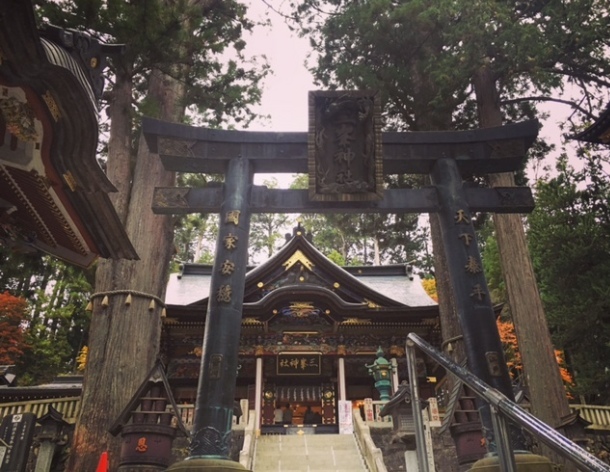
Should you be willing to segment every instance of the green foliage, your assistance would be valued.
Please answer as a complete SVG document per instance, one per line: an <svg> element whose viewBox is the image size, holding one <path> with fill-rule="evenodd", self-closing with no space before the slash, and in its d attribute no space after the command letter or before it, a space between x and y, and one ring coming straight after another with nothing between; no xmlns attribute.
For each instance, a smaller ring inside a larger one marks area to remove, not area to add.
<svg viewBox="0 0 610 472"><path fill-rule="evenodd" d="M605 91L609 85L610 65L606 52L606 39L610 17L595 0L527 2L498 2L494 0L409 0L397 2L393 0L358 1L344 0L310 0L306 2L291 2L291 17L296 28L310 39L318 61L311 69L322 86L379 90L385 104L384 108L390 127L414 130L471 128L477 126L477 109L471 93L472 80L483 68L489 71L507 121L535 116L534 105L540 101L557 100L588 116L605 100ZM578 89L585 99L571 99L562 93L568 84Z"/></svg>
<svg viewBox="0 0 610 472"><path fill-rule="evenodd" d="M72 372L78 351L73 350L68 340L68 334L65 330L53 334L42 325L37 325L28 329L26 339L31 347L19 360L17 367L17 384L24 386L41 384L51 382L58 374Z"/></svg>
<svg viewBox="0 0 610 472"><path fill-rule="evenodd" d="M31 254L26 257L7 257L8 264L0 267L0 290L16 290L30 304L26 316L22 319L24 342L30 347L13 361L17 365L18 383L22 385L36 384L50 380L58 374L69 372L73 369L74 360L85 341L90 319L85 309L92 291L91 287L93 275L92 271L87 271L67 265L50 257Z"/></svg>
<svg viewBox="0 0 610 472"><path fill-rule="evenodd" d="M331 261L341 267L342 267L346 266L346 262L345 259L337 250L333 249L330 253L328 253L326 257Z"/></svg>
<svg viewBox="0 0 610 472"><path fill-rule="evenodd" d="M254 250L249 252L250 258L250 263L255 263L258 255L269 259L284 242L284 234L293 224L293 220L290 215L284 214L258 213L251 216L251 220L249 240L249 247ZM265 180L263 183L266 187L272 189L278 187L277 179L273 178L270 180Z"/></svg>
<svg viewBox="0 0 610 472"><path fill-rule="evenodd" d="M574 375L576 393L584 396L587 401L603 404L610 402L610 306L609 286L610 274L610 182L601 156L587 153L584 157L581 171L569 166L567 156L563 155L557 164L557 176L540 181L536 187L537 207L529 219L529 243L544 305L555 346L565 351L567 363Z"/></svg>
<svg viewBox="0 0 610 472"><path fill-rule="evenodd" d="M494 304L507 302L507 297L505 284L503 276L498 245L497 240L494 234L490 234L486 239L482 253L482 260L485 275L492 301Z"/></svg>
<svg viewBox="0 0 610 472"><path fill-rule="evenodd" d="M243 34L252 30L253 24L246 16L246 6L235 0L207 2L148 0L141 2L87 0L39 1L38 13L41 20L58 26L88 31L108 42L127 45L123 55L111 57L108 75L109 82L128 79L134 86L134 103L139 113L154 117L159 116L160 106L147 94L148 80L153 69L160 71L185 85L183 105L198 113L194 121L215 127L223 123L239 123L245 126L256 116L249 107L260 100L260 82L269 71L266 63L245 56ZM105 96L112 97L112 89Z"/></svg>

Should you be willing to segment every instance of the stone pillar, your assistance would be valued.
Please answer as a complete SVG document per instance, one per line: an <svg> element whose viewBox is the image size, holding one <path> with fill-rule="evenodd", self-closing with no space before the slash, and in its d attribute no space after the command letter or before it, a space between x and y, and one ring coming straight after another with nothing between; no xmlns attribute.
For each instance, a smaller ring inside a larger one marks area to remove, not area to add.
<svg viewBox="0 0 610 472"><path fill-rule="evenodd" d="M345 370L345 360L343 356L338 357L338 374L339 396L339 400L346 401L346 393Z"/></svg>
<svg viewBox="0 0 610 472"><path fill-rule="evenodd" d="M398 369L398 365L396 357L392 357L390 361L391 361L392 369L392 394L396 393L398 389L399 384Z"/></svg>
<svg viewBox="0 0 610 472"><path fill-rule="evenodd" d="M257 436L260 429L261 424L262 402L262 394L263 372L263 359L259 355L256 359L256 368L255 391L255 429L257 432Z"/></svg>

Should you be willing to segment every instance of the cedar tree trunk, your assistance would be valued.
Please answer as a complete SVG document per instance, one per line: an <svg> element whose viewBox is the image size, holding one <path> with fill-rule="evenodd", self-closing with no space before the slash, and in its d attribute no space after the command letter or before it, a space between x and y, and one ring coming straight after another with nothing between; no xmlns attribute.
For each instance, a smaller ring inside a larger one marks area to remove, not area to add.
<svg viewBox="0 0 610 472"><path fill-rule="evenodd" d="M109 451L111 470L117 470L119 461L120 438L112 438L107 431L143 381L146 374L152 367L158 355L161 329L162 300L164 296L173 239L172 217L152 214L151 206L154 188L160 186L174 186L175 173L165 171L158 156L150 153L144 139L140 138L133 178L128 171L131 167L129 150L131 127L130 111L131 87L124 83L118 83L111 112L113 134L109 151L108 168L111 179L120 191L114 200L125 224L126 230L140 257L140 261L108 260L101 261L96 273L96 292L93 296L93 310L89 338L89 353L84 381L80 415L76 428L68 471L95 471L101 452ZM176 80L154 71L150 79L148 97L157 101L161 111L159 118L168 121L177 121L181 116L180 100L183 94L183 87ZM131 303L127 304L127 295L114 292L132 290ZM107 306L102 306L107 298Z"/></svg>
<svg viewBox="0 0 610 472"><path fill-rule="evenodd" d="M546 423L553 427L558 427L563 417L571 413L555 356L529 253L521 216L517 214L493 214L503 274L507 290L508 298L522 360L525 377L529 390L532 413ZM482 127L502 126L502 116L494 77L488 67L483 67L474 78L474 85ZM514 177L512 173L501 173L488 176L491 187L514 186Z"/></svg>

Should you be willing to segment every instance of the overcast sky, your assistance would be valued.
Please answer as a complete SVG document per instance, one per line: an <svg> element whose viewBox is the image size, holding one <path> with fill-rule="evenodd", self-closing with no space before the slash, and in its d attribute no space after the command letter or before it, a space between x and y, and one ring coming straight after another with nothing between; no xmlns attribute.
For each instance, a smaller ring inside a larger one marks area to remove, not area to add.
<svg viewBox="0 0 610 472"><path fill-rule="evenodd" d="M309 90L316 90L312 76L307 70L305 63L309 49L309 44L307 38L300 38L288 28L281 16L269 9L263 0L243 0L249 7L249 16L254 19L270 18L272 24L271 28L257 27L252 36L247 42L247 52L252 55L265 55L273 72L265 81L261 106L256 110L271 117L267 120L261 120L248 127L253 131L307 131L308 121L307 95ZM568 116L570 111L567 106L546 104L540 108L550 113L540 134L559 147L561 134L558 124ZM538 177L539 170L530 172L532 178Z"/></svg>
<svg viewBox="0 0 610 472"><path fill-rule="evenodd" d="M270 115L270 120L252 124L249 130L286 131L307 131L308 122L307 109L307 94L309 90L314 90L313 78L304 65L309 47L308 40L304 38L299 38L289 30L283 19L277 14L269 10L262 0L244 0L249 6L249 17L256 19L263 18L266 13L272 22L271 29L260 27L256 28L252 37L247 42L247 50L250 55L265 55L272 70L272 74L265 81L262 103L259 112Z"/></svg>

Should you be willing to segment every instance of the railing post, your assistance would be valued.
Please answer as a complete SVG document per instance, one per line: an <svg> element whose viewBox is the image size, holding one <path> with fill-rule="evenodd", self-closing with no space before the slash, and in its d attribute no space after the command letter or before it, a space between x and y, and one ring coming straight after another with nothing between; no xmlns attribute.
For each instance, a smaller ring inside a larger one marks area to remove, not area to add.
<svg viewBox="0 0 610 472"><path fill-rule="evenodd" d="M409 384L411 389L412 403L416 441L416 450L419 468L419 472L429 472L428 457L426 449L426 445L422 413L421 402L417 378L416 367L415 344L409 339L406 340L406 352L409 380Z"/></svg>
<svg viewBox="0 0 610 472"><path fill-rule="evenodd" d="M501 472L516 472L517 470L513 451L510 438L510 432L505 419L499 412L495 406L491 406L490 410L492 423L497 446L497 454L498 454Z"/></svg>

